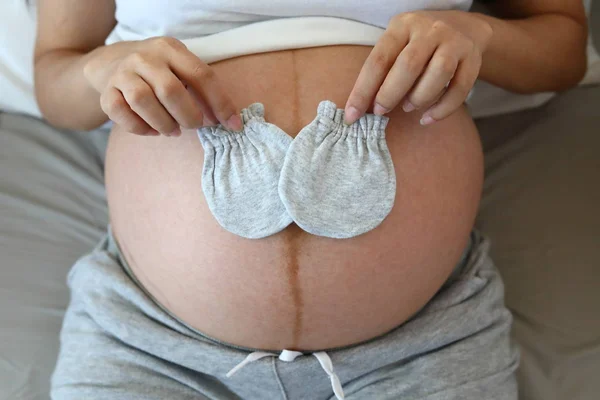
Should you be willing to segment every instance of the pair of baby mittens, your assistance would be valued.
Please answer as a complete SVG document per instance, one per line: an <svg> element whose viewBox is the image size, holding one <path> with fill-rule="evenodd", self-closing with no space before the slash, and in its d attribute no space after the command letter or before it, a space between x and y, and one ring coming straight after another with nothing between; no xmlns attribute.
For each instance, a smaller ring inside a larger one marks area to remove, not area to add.
<svg viewBox="0 0 600 400"><path fill-rule="evenodd" d="M344 111L330 101L324 101L319 104L316 118L298 134L295 139L276 126L265 121L263 104L255 103L240 112L244 127L242 132L229 131L221 125L199 128L198 135L205 152L202 179L202 187L210 210L221 226L234 234L251 239L263 238L279 232L293 222L311 234L335 238L350 238L372 230L384 220L393 207L396 191L396 178L393 164L385 138L385 131L388 121L387 117L367 114L350 126L343 123Z"/></svg>

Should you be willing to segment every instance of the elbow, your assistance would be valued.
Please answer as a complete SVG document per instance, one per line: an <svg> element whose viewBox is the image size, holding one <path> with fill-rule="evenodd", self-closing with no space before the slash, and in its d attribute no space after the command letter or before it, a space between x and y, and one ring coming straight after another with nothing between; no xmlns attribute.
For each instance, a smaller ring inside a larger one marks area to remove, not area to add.
<svg viewBox="0 0 600 400"><path fill-rule="evenodd" d="M48 69L43 63L43 58L36 56L34 62L34 93L36 101L42 117L44 120L54 127L62 129L72 129L59 116L57 112L57 108L55 104L55 100L51 94L52 90L46 82L50 80L46 76Z"/></svg>
<svg viewBox="0 0 600 400"><path fill-rule="evenodd" d="M565 46L566 51L556 55L554 60L549 60L547 65L552 67L548 74L546 81L547 86L543 91L561 92L572 88L578 85L583 79L587 71L588 64L587 55L587 41L588 35L587 27L584 20L583 24L577 24L577 29L572 32L570 36L569 44Z"/></svg>
<svg viewBox="0 0 600 400"><path fill-rule="evenodd" d="M587 52L584 44L581 49L573 54L567 54L561 67L557 69L556 74L553 91L564 91L572 88L578 85L583 79L587 71Z"/></svg>
<svg viewBox="0 0 600 400"><path fill-rule="evenodd" d="M562 92L577 86L583 79L587 71L587 56L585 48L582 50L573 52L564 56L559 63L553 62L551 69L544 72L540 71L533 74L537 79L532 80L519 86L513 87L512 91L518 94L528 95L543 92Z"/></svg>
<svg viewBox="0 0 600 400"><path fill-rule="evenodd" d="M533 70L529 70L526 75L530 76L529 82L523 82L511 89L520 94L532 94L542 92L561 92L572 88L578 85L586 74L588 65L587 54L587 46L588 32L585 17L583 21L571 20L561 39L551 48L545 47L548 51L542 51L543 57L536 63L537 67Z"/></svg>
<svg viewBox="0 0 600 400"><path fill-rule="evenodd" d="M72 114L66 115L62 115L56 111L57 107L52 105L51 100L42 95L36 87L36 95L38 107L41 113L42 118L50 125L56 128L77 131L91 131L99 128L104 124L105 120L100 121L98 120L92 120L84 118L74 118Z"/></svg>
<svg viewBox="0 0 600 400"><path fill-rule="evenodd" d="M34 89L35 87L35 95L36 101L42 117L45 121L55 128L64 129L73 129L67 124L59 117L55 111L55 107L52 107L52 101L49 97L45 92L45 88L36 79Z"/></svg>
<svg viewBox="0 0 600 400"><path fill-rule="evenodd" d="M44 87L36 82L35 87L35 94L37 103L43 119L52 126L59 129L78 130L85 130L85 128L76 123L72 118L64 118L57 112L57 108L53 101L52 96L48 96Z"/></svg>
<svg viewBox="0 0 600 400"><path fill-rule="evenodd" d="M566 40L565 49L561 54L556 54L557 62L553 63L549 63L549 65L556 64L551 82L553 87L549 90L558 92L567 90L576 86L582 81L587 71L588 64L587 55L588 25L584 14L577 16L569 16L570 28L563 36Z"/></svg>
<svg viewBox="0 0 600 400"><path fill-rule="evenodd" d="M50 125L54 127L59 129L63 129L73 131L92 131L102 127L106 121L101 122L97 121L91 122L88 120L78 120L74 119L70 116L66 117L63 117L52 112L47 112L40 104L39 108L43 119Z"/></svg>

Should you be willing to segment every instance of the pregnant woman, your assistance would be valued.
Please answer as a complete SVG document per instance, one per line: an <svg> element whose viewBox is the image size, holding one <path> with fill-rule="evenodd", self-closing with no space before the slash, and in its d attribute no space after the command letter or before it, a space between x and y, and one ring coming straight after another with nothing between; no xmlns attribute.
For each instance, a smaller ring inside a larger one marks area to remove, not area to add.
<svg viewBox="0 0 600 400"><path fill-rule="evenodd" d="M96 0L40 0L35 72L38 101L46 118L55 125L73 129L91 129L112 121L106 164L106 183L111 225L103 243L76 264L68 277L72 295L61 335L61 351L52 382L53 399L426 399L515 399L518 354L509 341L511 317L503 302L503 284L488 254L488 241L472 230L482 184L482 150L474 124L462 105L477 77L516 92L559 90L576 84L585 69L585 20L581 3L549 0L498 1L494 8L503 19L468 12L470 0L293 1L281 0Z"/></svg>

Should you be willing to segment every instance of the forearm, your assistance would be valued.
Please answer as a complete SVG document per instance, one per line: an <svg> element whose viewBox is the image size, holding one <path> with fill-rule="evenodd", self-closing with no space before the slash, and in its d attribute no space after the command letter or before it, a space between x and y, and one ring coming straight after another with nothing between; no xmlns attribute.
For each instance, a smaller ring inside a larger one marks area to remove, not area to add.
<svg viewBox="0 0 600 400"><path fill-rule="evenodd" d="M73 50L54 50L36 57L35 64L35 85L37 100L43 116L53 125L58 127L79 130L89 130L99 127L109 119L101 109L99 88L94 88L85 75L86 66L96 63L104 63L110 72L110 65L123 56L131 52L135 42L123 42L110 46L101 46L90 52L80 52Z"/></svg>
<svg viewBox="0 0 600 400"><path fill-rule="evenodd" d="M493 30L492 38L483 55L483 62L479 77L483 80L513 92L522 93L529 93L547 91L560 91L576 85L584 75L587 66L586 49L587 29L585 25L567 16L558 14L544 14L521 19L504 20L480 14L470 14L477 18L483 19L489 23Z"/></svg>
<svg viewBox="0 0 600 400"><path fill-rule="evenodd" d="M91 130L103 124L108 119L100 107L99 94L84 78L83 69L90 55L69 50L56 50L43 55L35 61L35 87L38 104L43 116L53 125L58 127L79 130Z"/></svg>

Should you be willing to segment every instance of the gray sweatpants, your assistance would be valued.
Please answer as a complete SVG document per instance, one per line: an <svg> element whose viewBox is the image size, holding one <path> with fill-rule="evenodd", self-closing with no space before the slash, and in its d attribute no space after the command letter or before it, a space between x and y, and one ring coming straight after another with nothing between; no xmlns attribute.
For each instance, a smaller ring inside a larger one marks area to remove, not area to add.
<svg viewBox="0 0 600 400"><path fill-rule="evenodd" d="M286 361L273 356L250 362L228 379L226 373L244 360L253 350L236 347L210 338L184 324L155 303L128 272L113 237L109 233L94 251L77 262L67 277L72 297L62 327L60 354L52 380L52 399L57 400L105 400L278 399L335 399L331 380L314 354L304 354ZM346 399L443 399L512 400L518 398L514 373L518 363L518 351L510 344L509 333L512 317L504 305L504 289L499 275L488 254L489 243L474 231L470 250L451 277L430 302L407 322L384 335L362 344L324 351L341 383Z"/></svg>

